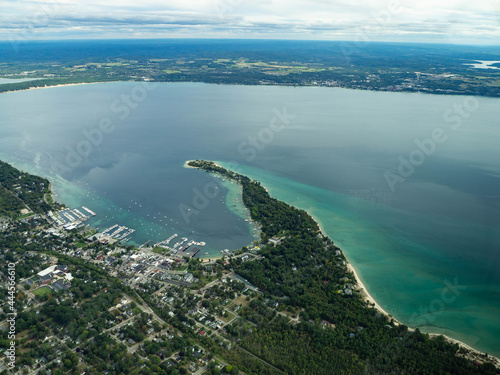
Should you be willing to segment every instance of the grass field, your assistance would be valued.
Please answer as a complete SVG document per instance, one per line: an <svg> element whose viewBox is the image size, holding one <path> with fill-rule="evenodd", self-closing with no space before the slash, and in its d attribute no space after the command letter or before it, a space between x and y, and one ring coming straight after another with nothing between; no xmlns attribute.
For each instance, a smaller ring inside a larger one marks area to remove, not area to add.
<svg viewBox="0 0 500 375"><path fill-rule="evenodd" d="M229 311L228 312L228 317L220 316L218 318L225 323L227 323L232 320L235 316L235 314Z"/></svg>
<svg viewBox="0 0 500 375"><path fill-rule="evenodd" d="M47 286L44 286L37 289L32 292L35 296L42 296L44 295L52 292L52 289Z"/></svg>
<svg viewBox="0 0 500 375"><path fill-rule="evenodd" d="M171 251L170 250L160 247L154 247L152 251L155 253L160 254L167 254Z"/></svg>

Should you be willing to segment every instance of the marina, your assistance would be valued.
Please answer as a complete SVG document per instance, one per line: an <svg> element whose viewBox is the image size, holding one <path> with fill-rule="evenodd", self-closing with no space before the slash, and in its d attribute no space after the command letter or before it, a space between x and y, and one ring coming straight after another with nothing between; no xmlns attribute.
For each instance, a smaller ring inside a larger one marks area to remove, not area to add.
<svg viewBox="0 0 500 375"><path fill-rule="evenodd" d="M130 240L130 235L135 232L135 229L132 229L125 226L120 226L116 224L111 227L107 229L102 232L101 236L115 239L123 241L127 241Z"/></svg>
<svg viewBox="0 0 500 375"><path fill-rule="evenodd" d="M192 240L189 241L187 237L182 237L180 241L175 243L173 246L169 246L169 243L174 239L178 237L178 234L174 234L165 240L159 242L154 245L154 247L160 247L171 251L171 255L175 255L181 257L187 257L192 258L197 255L206 244L205 242L199 242Z"/></svg>
<svg viewBox="0 0 500 375"><path fill-rule="evenodd" d="M62 227L67 230L71 230L80 227L84 221L88 220L91 217L97 215L92 211L84 207L79 208L81 209L71 209L67 208L59 211L55 213L51 211L47 214L48 218L52 223L58 227Z"/></svg>

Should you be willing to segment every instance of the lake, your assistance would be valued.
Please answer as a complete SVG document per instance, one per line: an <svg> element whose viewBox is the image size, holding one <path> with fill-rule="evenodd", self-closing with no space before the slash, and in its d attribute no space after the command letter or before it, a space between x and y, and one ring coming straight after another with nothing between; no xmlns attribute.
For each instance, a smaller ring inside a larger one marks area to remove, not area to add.
<svg viewBox="0 0 500 375"><path fill-rule="evenodd" d="M70 206L85 205L98 214L91 224L104 228L118 223L136 229L132 240L138 244L163 240L175 233L206 244L202 257L219 256L222 249L237 249L254 241L256 230L246 221L248 213L241 209L238 187L183 165L187 159L212 159L258 180L279 199L309 211L343 249L371 293L384 308L404 323L428 332L445 333L491 354L500 355L500 157L500 99L460 96L443 96L307 87L222 86L192 83L152 83L122 82L39 89L0 95L1 128L0 157L22 169L52 178L58 199Z"/></svg>

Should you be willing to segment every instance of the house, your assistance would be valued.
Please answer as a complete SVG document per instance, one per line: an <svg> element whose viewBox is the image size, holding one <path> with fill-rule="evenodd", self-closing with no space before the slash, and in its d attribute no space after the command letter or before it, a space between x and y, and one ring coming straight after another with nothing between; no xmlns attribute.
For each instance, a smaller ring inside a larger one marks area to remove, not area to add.
<svg viewBox="0 0 500 375"><path fill-rule="evenodd" d="M174 297L167 297L165 301L170 304L173 303L174 299Z"/></svg>
<svg viewBox="0 0 500 375"><path fill-rule="evenodd" d="M274 246L279 245L281 243L281 239L279 239L276 237L272 237L269 239L269 243L273 245Z"/></svg>
<svg viewBox="0 0 500 375"><path fill-rule="evenodd" d="M189 283L193 282L194 278L194 275L191 273L186 273L183 278L183 280Z"/></svg>
<svg viewBox="0 0 500 375"><path fill-rule="evenodd" d="M167 354L165 350L160 350L157 354L158 358L159 356L161 360L164 360L166 355Z"/></svg>

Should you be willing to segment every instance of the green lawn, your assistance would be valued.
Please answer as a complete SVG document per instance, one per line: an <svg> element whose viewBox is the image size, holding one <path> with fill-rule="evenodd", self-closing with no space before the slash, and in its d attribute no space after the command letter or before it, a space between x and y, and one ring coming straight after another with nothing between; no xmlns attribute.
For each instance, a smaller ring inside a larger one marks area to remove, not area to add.
<svg viewBox="0 0 500 375"><path fill-rule="evenodd" d="M34 213L33 212L29 212L31 213L24 214L17 217L18 220L22 219L27 218L34 215Z"/></svg>
<svg viewBox="0 0 500 375"><path fill-rule="evenodd" d="M43 286L37 289L32 292L35 296L42 296L44 295L52 292L52 289L47 286Z"/></svg>
<svg viewBox="0 0 500 375"><path fill-rule="evenodd" d="M87 237L91 236L97 233L98 233L98 231L94 229L91 230L86 232L85 232L84 236Z"/></svg>
<svg viewBox="0 0 500 375"><path fill-rule="evenodd" d="M152 251L159 254L167 254L171 251L170 250L160 247L154 247Z"/></svg>

